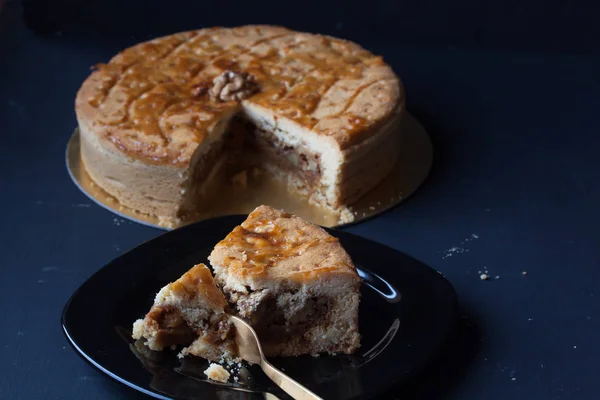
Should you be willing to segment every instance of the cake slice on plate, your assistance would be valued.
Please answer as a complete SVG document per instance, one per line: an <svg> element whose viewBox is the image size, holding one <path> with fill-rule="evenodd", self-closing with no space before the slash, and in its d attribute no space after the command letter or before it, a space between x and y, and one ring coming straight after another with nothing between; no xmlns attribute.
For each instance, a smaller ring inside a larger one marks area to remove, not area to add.
<svg viewBox="0 0 600 400"><path fill-rule="evenodd" d="M227 317L227 312L234 313L247 320L258 333L265 356L290 356L325 353L353 353L360 345L358 326L358 311L361 281L351 259L338 241L324 230L295 216L267 206L258 206L245 221L216 245L209 258L214 270L215 278L204 264L196 265L177 280L161 289L147 315L133 324L133 339L146 339L145 343L150 349L160 351L167 347L185 346L179 356L194 355L213 361L234 358L237 354L232 326Z"/></svg>
<svg viewBox="0 0 600 400"><path fill-rule="evenodd" d="M180 357L190 354L214 361L235 357L236 351L232 328L225 312L227 308L227 303L223 294L217 287L209 269L203 264L197 264L177 280L162 288L156 296L153 306L143 319L137 320L133 326L133 339L146 339L146 344L150 349L160 351L167 347L173 347L179 345L185 346L180 353Z"/></svg>
<svg viewBox="0 0 600 400"><path fill-rule="evenodd" d="M360 346L360 337L358 329L358 310L360 295L360 279L350 257L342 247L338 240L319 227L290 214L265 206L259 206L223 240L216 245L209 258L214 271L216 282L226 295L231 306L238 315L250 322L259 337L266 356L288 356L324 353L352 353Z"/></svg>

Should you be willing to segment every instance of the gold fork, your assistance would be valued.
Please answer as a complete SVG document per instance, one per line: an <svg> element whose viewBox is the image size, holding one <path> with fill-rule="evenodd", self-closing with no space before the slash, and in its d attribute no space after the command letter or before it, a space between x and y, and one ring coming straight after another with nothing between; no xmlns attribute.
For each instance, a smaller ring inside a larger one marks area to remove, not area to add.
<svg viewBox="0 0 600 400"><path fill-rule="evenodd" d="M323 400L318 396L276 368L265 359L258 337L252 327L239 317L233 316L229 316L230 321L233 323L236 329L236 343L238 347L238 351L241 358L253 364L258 364L270 379L288 394L297 400Z"/></svg>

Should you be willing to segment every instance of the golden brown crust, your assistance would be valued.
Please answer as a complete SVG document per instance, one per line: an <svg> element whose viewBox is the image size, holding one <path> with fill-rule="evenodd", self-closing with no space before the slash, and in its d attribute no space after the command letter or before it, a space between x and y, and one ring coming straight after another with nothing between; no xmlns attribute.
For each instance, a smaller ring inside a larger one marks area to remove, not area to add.
<svg viewBox="0 0 600 400"><path fill-rule="evenodd" d="M176 34L136 45L118 54L108 64L100 65L83 84L76 98L76 111L79 122L127 155L152 163L182 166L188 165L195 150L211 133L220 120L240 106L237 101L212 101L208 93L214 78L225 71L249 73L256 81L260 91L244 101L242 106L262 107L275 114L319 135L331 137L342 148L353 146L377 132L377 128L402 109L403 97L401 83L388 65L380 58L351 42L326 36L295 32L280 27L255 25L235 28L213 28Z"/></svg>
<svg viewBox="0 0 600 400"><path fill-rule="evenodd" d="M217 244L209 257L210 262L216 269L218 265L226 270L227 279L236 281L243 285L254 284L259 282L278 283L285 281L300 283L330 280L336 276L359 284L360 280L354 264L337 239L328 234L325 230L298 217L267 206L258 206L241 225L236 227L227 237Z"/></svg>
<svg viewBox="0 0 600 400"><path fill-rule="evenodd" d="M210 271L204 264L197 264L178 279L168 286L170 293L185 301L195 299L197 302L200 298L204 304L212 311L217 312L223 312L227 306L227 302L222 293L217 287Z"/></svg>

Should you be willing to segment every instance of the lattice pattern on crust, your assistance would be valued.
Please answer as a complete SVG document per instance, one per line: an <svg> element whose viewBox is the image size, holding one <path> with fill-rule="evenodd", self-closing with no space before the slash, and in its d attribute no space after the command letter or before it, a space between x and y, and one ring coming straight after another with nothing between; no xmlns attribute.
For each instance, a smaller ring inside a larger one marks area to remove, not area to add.
<svg viewBox="0 0 600 400"><path fill-rule="evenodd" d="M284 28L265 26L247 26L236 28L212 28L172 35L136 45L118 54L107 64L99 65L81 88L77 101L83 115L122 151L161 163L186 164L196 148L223 116L240 107L237 102L212 103L204 88L209 87L214 77L227 70L252 74L261 90L245 102L267 108L282 118L288 118L302 126L320 134L334 136L342 147L353 142L356 136L390 116L401 102L402 94L399 80L383 60L353 43L334 38L290 31Z"/></svg>

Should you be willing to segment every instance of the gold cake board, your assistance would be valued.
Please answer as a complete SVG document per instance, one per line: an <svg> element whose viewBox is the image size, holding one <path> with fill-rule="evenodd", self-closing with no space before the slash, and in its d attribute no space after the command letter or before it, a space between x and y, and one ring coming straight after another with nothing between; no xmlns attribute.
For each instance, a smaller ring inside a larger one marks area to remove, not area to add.
<svg viewBox="0 0 600 400"><path fill-rule="evenodd" d="M259 205L264 204L290 212L316 224L328 227L341 227L360 222L382 213L406 199L421 185L428 175L433 161L433 151L431 142L427 133L421 124L407 112L398 129L403 130L400 154L397 162L390 173L381 183L350 207L355 216L351 223L339 223L339 217L332 212L311 204L307 200L287 191L285 185L263 174L256 177L249 173L246 187L232 184L226 186L215 195L219 198L211 201L208 208L203 210L202 219L234 214L247 214ZM66 163L68 171L73 181L80 190L95 203L121 217L146 225L162 229L170 229L159 224L158 218L137 212L122 205L113 197L103 190L92 181L80 159L80 140L77 128L68 142L66 154Z"/></svg>

